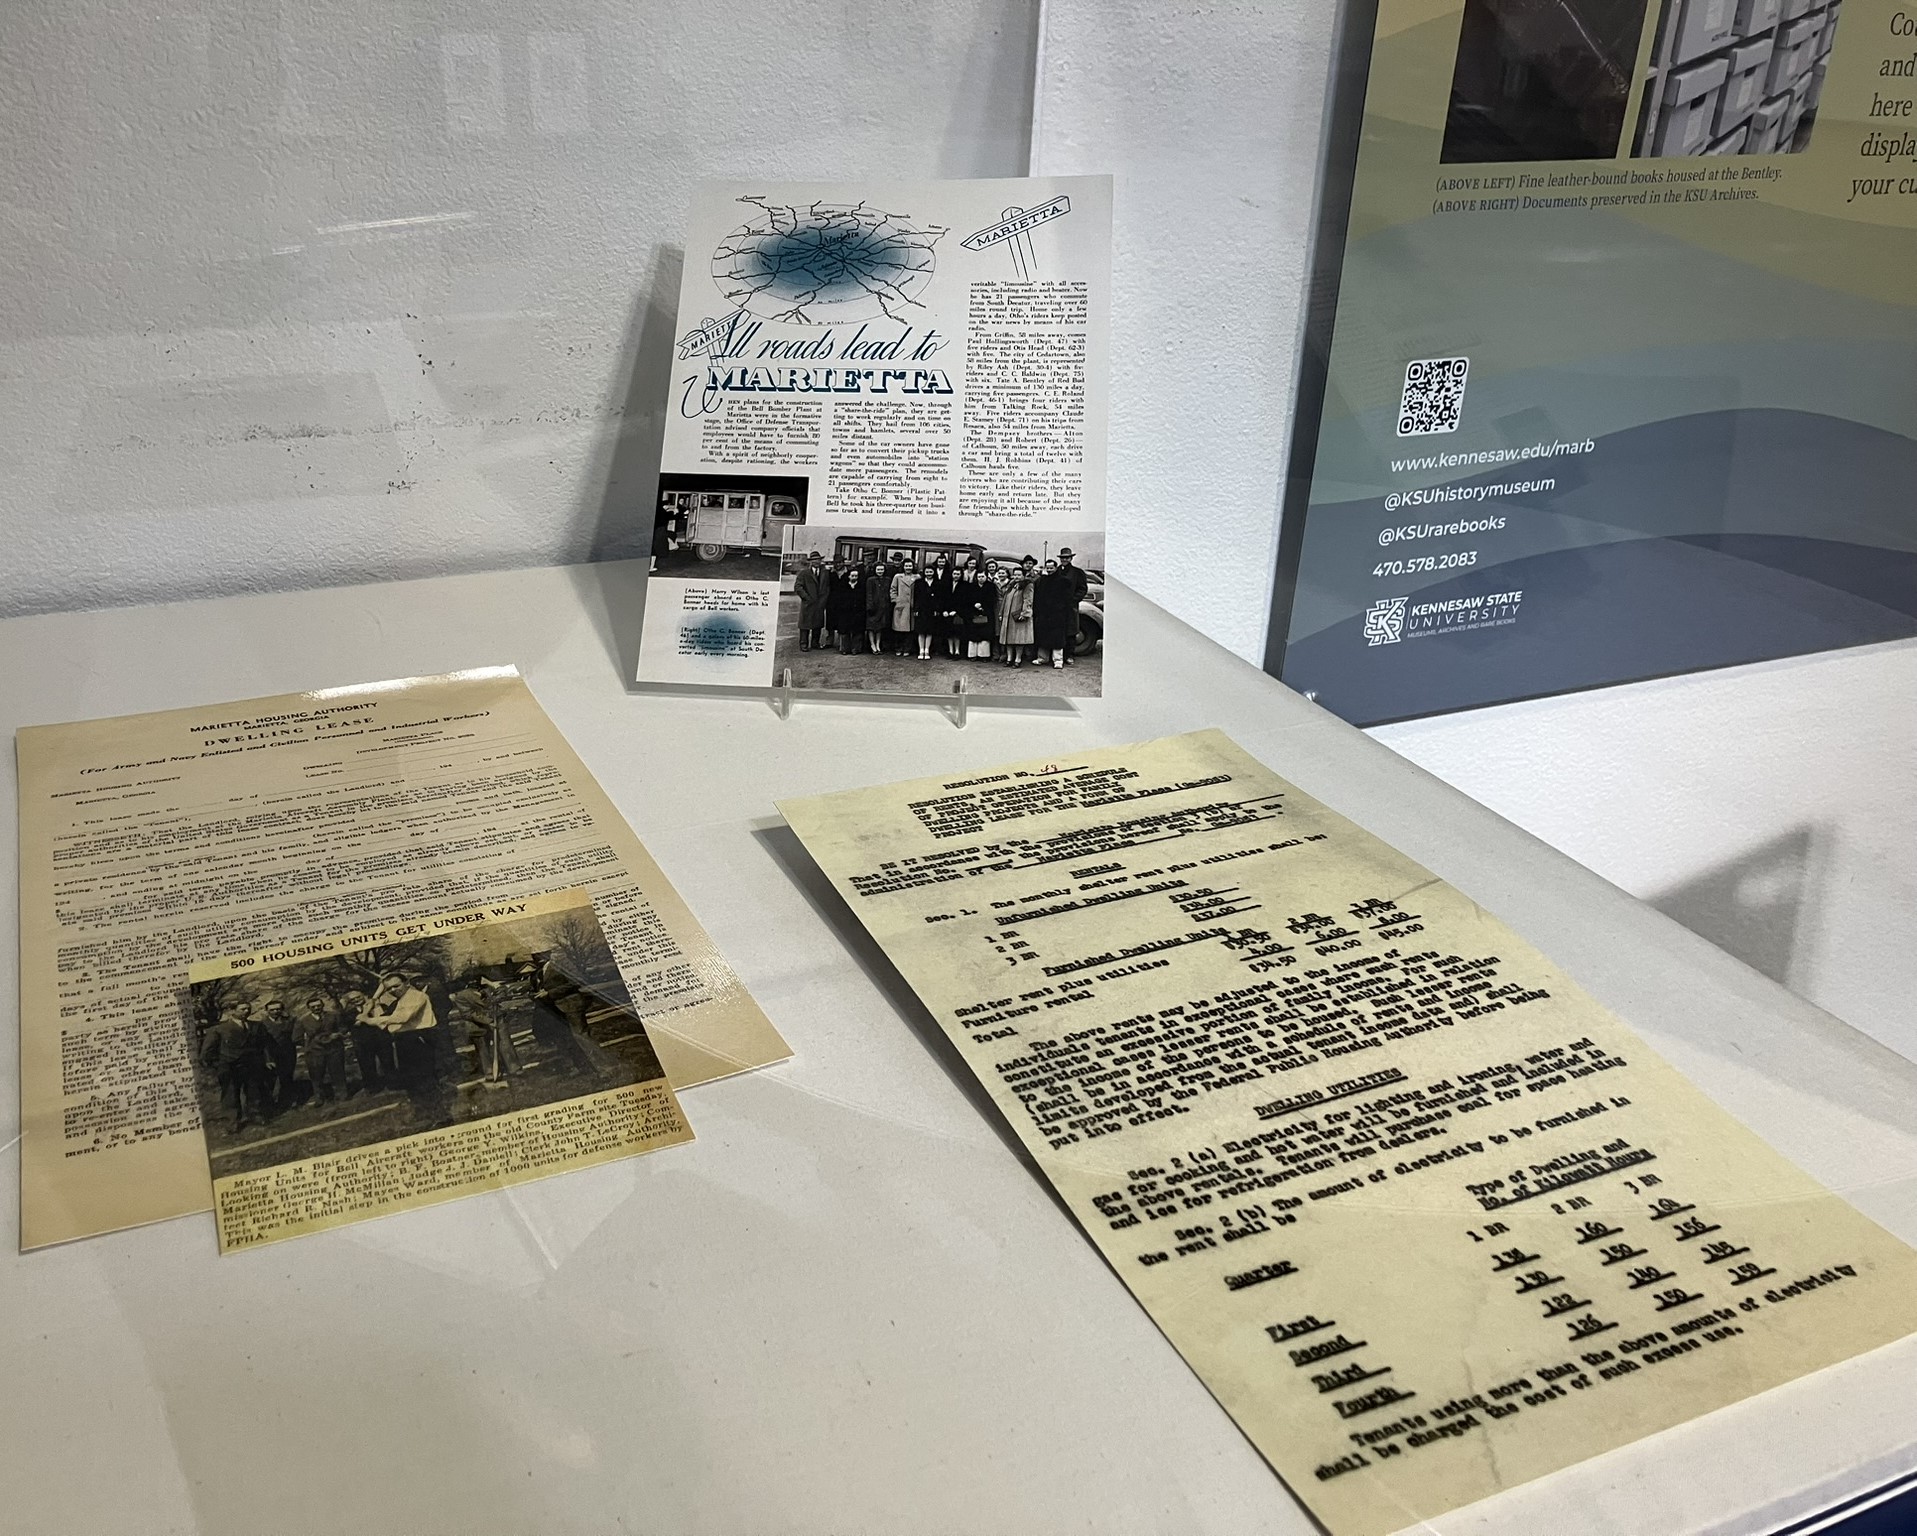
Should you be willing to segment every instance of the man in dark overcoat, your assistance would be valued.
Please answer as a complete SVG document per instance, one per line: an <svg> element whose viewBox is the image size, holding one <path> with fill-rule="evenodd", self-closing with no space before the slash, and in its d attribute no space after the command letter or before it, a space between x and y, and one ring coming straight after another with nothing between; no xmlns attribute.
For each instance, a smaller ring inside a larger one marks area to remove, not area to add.
<svg viewBox="0 0 1917 1536"><path fill-rule="evenodd" d="M828 577L819 552L813 551L808 555L796 574L794 591L798 602L798 624L801 650L807 651L819 648L825 623L828 591Z"/></svg>

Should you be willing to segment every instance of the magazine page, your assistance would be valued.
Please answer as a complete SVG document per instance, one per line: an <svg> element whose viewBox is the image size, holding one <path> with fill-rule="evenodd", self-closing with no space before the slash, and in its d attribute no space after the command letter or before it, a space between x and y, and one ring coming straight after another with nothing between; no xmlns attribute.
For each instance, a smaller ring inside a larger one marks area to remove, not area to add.
<svg viewBox="0 0 1917 1536"><path fill-rule="evenodd" d="M641 682L769 687L786 675L801 689L949 694L962 679L967 693L1096 696L1102 689L1110 232L1108 177L863 184L712 183L699 189L690 218L637 678Z"/></svg>

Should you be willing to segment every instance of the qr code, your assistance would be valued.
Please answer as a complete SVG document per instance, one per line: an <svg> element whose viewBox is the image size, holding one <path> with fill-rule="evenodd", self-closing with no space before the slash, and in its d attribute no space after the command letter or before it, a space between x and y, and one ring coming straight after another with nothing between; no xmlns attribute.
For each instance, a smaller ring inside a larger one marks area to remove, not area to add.
<svg viewBox="0 0 1917 1536"><path fill-rule="evenodd" d="M1428 435L1453 432L1459 427L1469 362L1467 357L1415 360L1407 365L1397 428L1398 436Z"/></svg>

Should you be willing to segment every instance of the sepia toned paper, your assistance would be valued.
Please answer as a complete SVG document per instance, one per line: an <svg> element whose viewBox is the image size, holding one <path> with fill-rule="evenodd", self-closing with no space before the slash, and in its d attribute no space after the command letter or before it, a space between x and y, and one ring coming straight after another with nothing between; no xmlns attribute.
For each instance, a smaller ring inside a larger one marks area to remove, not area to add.
<svg viewBox="0 0 1917 1536"><path fill-rule="evenodd" d="M184 993L191 964L389 921L403 922L473 904L578 888L588 892L669 1080L677 1090L789 1056L790 1052L515 670L502 668L19 731L21 943L21 1243L23 1250L210 1208L211 1192L184 1024Z"/></svg>
<svg viewBox="0 0 1917 1536"><path fill-rule="evenodd" d="M192 1031L220 1250L226 1253L680 1144L693 1138L585 893L576 890L367 927L191 967Z"/></svg>
<svg viewBox="0 0 1917 1536"><path fill-rule="evenodd" d="M926 780L782 804L784 817L943 1027L1109 1262L1257 1448L1336 1536L1393 1532L1874 1348L1917 1329L1917 1256L1721 1110L1516 934L1420 866L1281 780L1215 731L952 779Z"/></svg>

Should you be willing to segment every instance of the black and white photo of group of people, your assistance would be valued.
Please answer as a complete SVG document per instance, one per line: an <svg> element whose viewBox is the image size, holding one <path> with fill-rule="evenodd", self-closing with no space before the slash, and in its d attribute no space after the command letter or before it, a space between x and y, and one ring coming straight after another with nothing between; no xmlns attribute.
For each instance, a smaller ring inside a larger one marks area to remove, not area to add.
<svg viewBox="0 0 1917 1536"><path fill-rule="evenodd" d="M999 692L1012 679L984 668L1098 671L1103 638L1102 575L1081 562L1081 550L1069 538L1035 541L1037 549L996 550L962 542L847 534L843 529L802 530L812 547L788 551L790 621L781 625L778 665L793 667L797 685L925 690L924 663L938 663L940 675L959 669L972 673L970 691ZM1015 684L1015 691L1097 693L1095 674L1076 688L1048 680L1043 687Z"/></svg>
<svg viewBox="0 0 1917 1536"><path fill-rule="evenodd" d="M194 985L192 1007L203 1122L219 1174L244 1170L230 1159L259 1148L246 1163L263 1167L662 1076L644 1028L628 1008L617 968L588 907L509 926L488 924L379 951L357 952Z"/></svg>

